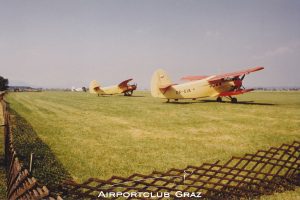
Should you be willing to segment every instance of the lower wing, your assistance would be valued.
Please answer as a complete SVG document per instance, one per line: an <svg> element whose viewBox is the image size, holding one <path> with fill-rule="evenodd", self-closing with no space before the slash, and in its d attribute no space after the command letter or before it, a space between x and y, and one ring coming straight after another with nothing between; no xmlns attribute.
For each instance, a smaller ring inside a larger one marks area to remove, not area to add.
<svg viewBox="0 0 300 200"><path fill-rule="evenodd" d="M221 96L219 97L226 96L231 96L238 95L253 91L255 89L242 89L244 90L240 90L225 92L223 92L216 96Z"/></svg>

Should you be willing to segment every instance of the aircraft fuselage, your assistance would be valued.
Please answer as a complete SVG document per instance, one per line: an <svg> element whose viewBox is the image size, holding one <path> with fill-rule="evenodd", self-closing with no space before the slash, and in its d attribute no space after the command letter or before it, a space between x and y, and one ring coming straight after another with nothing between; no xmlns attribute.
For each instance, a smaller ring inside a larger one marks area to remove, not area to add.
<svg viewBox="0 0 300 200"><path fill-rule="evenodd" d="M113 85L115 86L103 87L102 87L98 90L97 91L98 94L103 95L110 95L119 94L123 92L123 90L119 87L117 86L119 85Z"/></svg>
<svg viewBox="0 0 300 200"><path fill-rule="evenodd" d="M192 99L210 97L214 97L223 92L232 91L233 87L235 86L234 81L223 81L215 84L211 84L206 80L197 80L199 81L194 81L177 85L174 85L164 92L162 97L160 98L173 99Z"/></svg>

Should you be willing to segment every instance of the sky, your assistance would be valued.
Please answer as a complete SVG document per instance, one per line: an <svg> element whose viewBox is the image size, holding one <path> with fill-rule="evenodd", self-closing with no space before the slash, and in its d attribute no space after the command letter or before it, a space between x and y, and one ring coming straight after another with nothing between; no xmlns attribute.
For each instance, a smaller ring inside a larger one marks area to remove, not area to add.
<svg viewBox="0 0 300 200"><path fill-rule="evenodd" d="M151 77L154 71L159 68L165 69L175 83L180 82L180 78L187 75L211 75L241 70L257 66L265 66L264 70L251 74L245 78L245 85L253 87L271 87L284 86L289 87L300 86L300 0L293 0L181 0L41 0L0 0L0 75L9 79L11 85L27 84L35 87L54 88L66 88L88 86L90 81L95 79L103 86L117 84L126 79L133 78L139 89L149 89Z"/></svg>

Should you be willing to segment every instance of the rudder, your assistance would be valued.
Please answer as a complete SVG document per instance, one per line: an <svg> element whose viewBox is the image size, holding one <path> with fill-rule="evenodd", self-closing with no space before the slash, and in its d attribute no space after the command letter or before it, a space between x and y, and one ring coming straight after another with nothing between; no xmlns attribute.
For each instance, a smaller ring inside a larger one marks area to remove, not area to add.
<svg viewBox="0 0 300 200"><path fill-rule="evenodd" d="M89 88L89 92L93 94L95 94L99 92L100 90L100 84L95 80L94 80L90 82Z"/></svg>
<svg viewBox="0 0 300 200"><path fill-rule="evenodd" d="M157 97L164 98L164 96L161 90L161 88L165 88L173 84L171 80L164 70L160 69L157 69L153 74L151 82L151 94L153 97Z"/></svg>

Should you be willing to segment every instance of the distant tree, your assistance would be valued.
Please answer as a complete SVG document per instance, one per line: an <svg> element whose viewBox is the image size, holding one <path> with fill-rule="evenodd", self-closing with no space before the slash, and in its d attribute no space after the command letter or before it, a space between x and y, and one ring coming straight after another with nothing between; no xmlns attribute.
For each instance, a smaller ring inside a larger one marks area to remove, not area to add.
<svg viewBox="0 0 300 200"><path fill-rule="evenodd" d="M8 83L9 83L8 79L6 79L1 76L0 77L0 91L3 91L7 89L8 87Z"/></svg>

